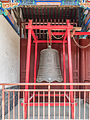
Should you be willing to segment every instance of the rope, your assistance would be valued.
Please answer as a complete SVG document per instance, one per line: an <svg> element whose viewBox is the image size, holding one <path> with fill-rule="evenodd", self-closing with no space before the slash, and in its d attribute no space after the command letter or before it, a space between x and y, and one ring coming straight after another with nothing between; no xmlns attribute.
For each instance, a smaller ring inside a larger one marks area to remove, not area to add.
<svg viewBox="0 0 90 120"><path fill-rule="evenodd" d="M88 45L83 46L79 44L78 43L73 36L73 40L78 47L82 49L84 49L90 46L90 42ZM63 38L65 34L60 37L55 37L57 36L53 35L52 31L51 33L51 37L50 46L52 43L51 44L52 39L52 35L55 39L62 39ZM47 42L48 40L47 45L49 45L49 41L48 38L49 36L47 31Z"/></svg>
<svg viewBox="0 0 90 120"><path fill-rule="evenodd" d="M73 36L73 40L78 47L82 49L84 49L90 46L90 42L88 45L84 46L83 46L79 44L78 43Z"/></svg>
<svg viewBox="0 0 90 120"><path fill-rule="evenodd" d="M62 39L63 38L65 34L60 37L58 37L54 36L52 32L51 31L52 36L56 39Z"/></svg>
<svg viewBox="0 0 90 120"><path fill-rule="evenodd" d="M52 32L51 33L50 45L52 45L52 36L56 39L62 39L63 38L65 34L58 38L59 37L54 36ZM49 46L49 38L48 40L49 36L48 31L47 33L47 46Z"/></svg>
<svg viewBox="0 0 90 120"><path fill-rule="evenodd" d="M73 36L73 40L78 47L82 49L84 49L90 46L90 42L88 45L84 46L81 45L76 41L74 37ZM59 37L54 36L52 32L51 33L51 37L50 46L52 43L51 44L52 39L52 35L55 39L60 39L64 37L65 34L58 38ZM49 37L48 33L47 31L47 42L48 40L47 45L49 45L48 35Z"/></svg>
<svg viewBox="0 0 90 120"><path fill-rule="evenodd" d="M65 34L58 38L59 37L54 36L52 32L51 33L51 38L50 45L52 45L52 36L56 39L62 39L63 38ZM47 45L49 45L49 38L48 40L49 36L48 31L47 33Z"/></svg>

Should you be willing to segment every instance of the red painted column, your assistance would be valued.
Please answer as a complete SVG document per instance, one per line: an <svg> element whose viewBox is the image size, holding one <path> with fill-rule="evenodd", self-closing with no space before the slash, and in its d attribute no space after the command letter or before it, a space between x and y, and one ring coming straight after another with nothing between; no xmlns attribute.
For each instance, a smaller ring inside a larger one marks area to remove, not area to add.
<svg viewBox="0 0 90 120"><path fill-rule="evenodd" d="M36 71L37 59L37 41L35 41L35 57L34 70L34 83L36 83ZM34 90L36 87L37 86L34 86Z"/></svg>
<svg viewBox="0 0 90 120"><path fill-rule="evenodd" d="M37 41L35 41L35 56L34 69L34 83L36 83L36 71L37 59ZM35 103L35 90L34 92L33 98L34 97L33 99ZM34 90L36 89L36 85L34 85Z"/></svg>
<svg viewBox="0 0 90 120"><path fill-rule="evenodd" d="M69 70L69 79L70 83L73 83L73 77L72 66L72 62L71 49L71 39L69 38L71 38L69 26L70 26L69 20L67 20L68 30L67 28L67 33L68 47L68 56ZM71 114L73 120L74 118L74 103L73 105L74 101L73 91L71 91L70 94L70 100L72 104L71 105ZM74 90L73 89L73 85L70 85L70 89Z"/></svg>
<svg viewBox="0 0 90 120"><path fill-rule="evenodd" d="M66 70L65 57L65 41L67 36L66 32L63 40L63 71L64 79L64 83L66 83ZM66 85L64 85L64 89L66 89ZM65 103L67 100L65 96L65 98ZM65 93L66 95L66 90Z"/></svg>
<svg viewBox="0 0 90 120"><path fill-rule="evenodd" d="M63 66L64 78L64 83L66 83L66 70L65 57L65 42L67 34L65 34L63 42ZM64 89L66 89L66 85L65 84Z"/></svg>
<svg viewBox="0 0 90 120"><path fill-rule="evenodd" d="M29 79L30 69L30 62L31 48L31 29L28 29L28 37L27 50L27 55L26 68L26 79L25 83L29 83ZM28 118L27 117L27 110L28 96L28 92L25 92L24 105L25 103L24 108L24 119ZM31 26L32 22L33 21L29 21L28 26ZM27 86L26 84L25 89L28 89L28 85Z"/></svg>

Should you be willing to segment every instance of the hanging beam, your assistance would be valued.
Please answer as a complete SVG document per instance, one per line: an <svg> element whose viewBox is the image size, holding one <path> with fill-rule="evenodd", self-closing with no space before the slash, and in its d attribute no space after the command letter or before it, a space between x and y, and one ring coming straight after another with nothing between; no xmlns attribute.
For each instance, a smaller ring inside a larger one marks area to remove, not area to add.
<svg viewBox="0 0 90 120"><path fill-rule="evenodd" d="M50 44L51 40L51 29L48 29L48 33L47 33L49 36L49 41L48 41ZM48 26L50 26L50 23L48 23Z"/></svg>

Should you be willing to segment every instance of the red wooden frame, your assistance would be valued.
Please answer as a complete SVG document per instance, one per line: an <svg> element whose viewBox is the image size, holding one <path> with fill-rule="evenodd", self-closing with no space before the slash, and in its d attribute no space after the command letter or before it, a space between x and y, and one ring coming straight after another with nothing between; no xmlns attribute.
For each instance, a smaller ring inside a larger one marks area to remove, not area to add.
<svg viewBox="0 0 90 120"><path fill-rule="evenodd" d="M62 43L63 45L63 60L64 76L64 83L66 83L66 72L65 57L65 45L67 42L68 50L68 55L69 71L69 82L72 83L73 83L72 65L71 50L71 37L70 30L74 28L73 27L72 24L71 26L69 20L67 20L67 25L50 25L50 23L49 23L46 25L32 25L32 20L29 20L29 22L27 26L26 24L26 29L28 29L28 38L27 51L27 55L26 70L26 83L29 83L30 66L30 62L31 50L31 35L32 35L34 39L33 43L35 43L35 55L34 70L34 83L36 83L36 73L37 57L37 45L40 43L47 43L47 40L38 40L38 39L37 35L36 37L34 31L32 30L37 29L42 29L42 30L46 29L48 30L49 38L49 44L51 41L51 32L49 32L53 29L59 30L60 29L65 30L66 28L66 31L64 32L53 32L54 35L64 35L64 36L63 40L52 40L52 43ZM70 94L71 107L71 111L72 119L74 119L74 100L73 91L71 91ZM25 92L25 96L24 103L25 103L24 108L25 113L24 116L25 120L27 117L27 113L28 97L28 92ZM74 35L90 35L90 32L75 32ZM25 85L25 89L28 89L28 85ZM73 85L70 85L70 89L73 89ZM30 106L33 106L33 103L30 103ZM36 89L36 87L34 84L34 89ZM52 103L50 103L50 105L55 105ZM37 103L35 103L35 106L37 106ZM65 105L67 106L68 104L66 103ZM63 88L66 89L66 86ZM39 104L42 106L42 103ZM60 104L63 105L64 105L64 103ZM35 98L34 96L34 100L35 102ZM45 105L47 106L47 102ZM58 103L57 106L59 105ZM67 37L67 41L66 39ZM35 95L35 92L34 93Z"/></svg>
<svg viewBox="0 0 90 120"><path fill-rule="evenodd" d="M90 2L90 0L87 0L87 2Z"/></svg>

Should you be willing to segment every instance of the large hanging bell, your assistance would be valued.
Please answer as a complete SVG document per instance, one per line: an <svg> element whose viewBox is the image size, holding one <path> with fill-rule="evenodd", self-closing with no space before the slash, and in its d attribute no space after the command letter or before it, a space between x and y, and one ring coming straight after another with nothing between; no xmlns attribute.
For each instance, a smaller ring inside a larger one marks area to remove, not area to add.
<svg viewBox="0 0 90 120"><path fill-rule="evenodd" d="M58 51L54 49L50 48L52 47L50 45L47 49L43 49L40 53L40 61L38 73L37 78L37 82L44 82L42 81L51 82L55 82L53 81L62 82L63 81L60 68L59 59Z"/></svg>

